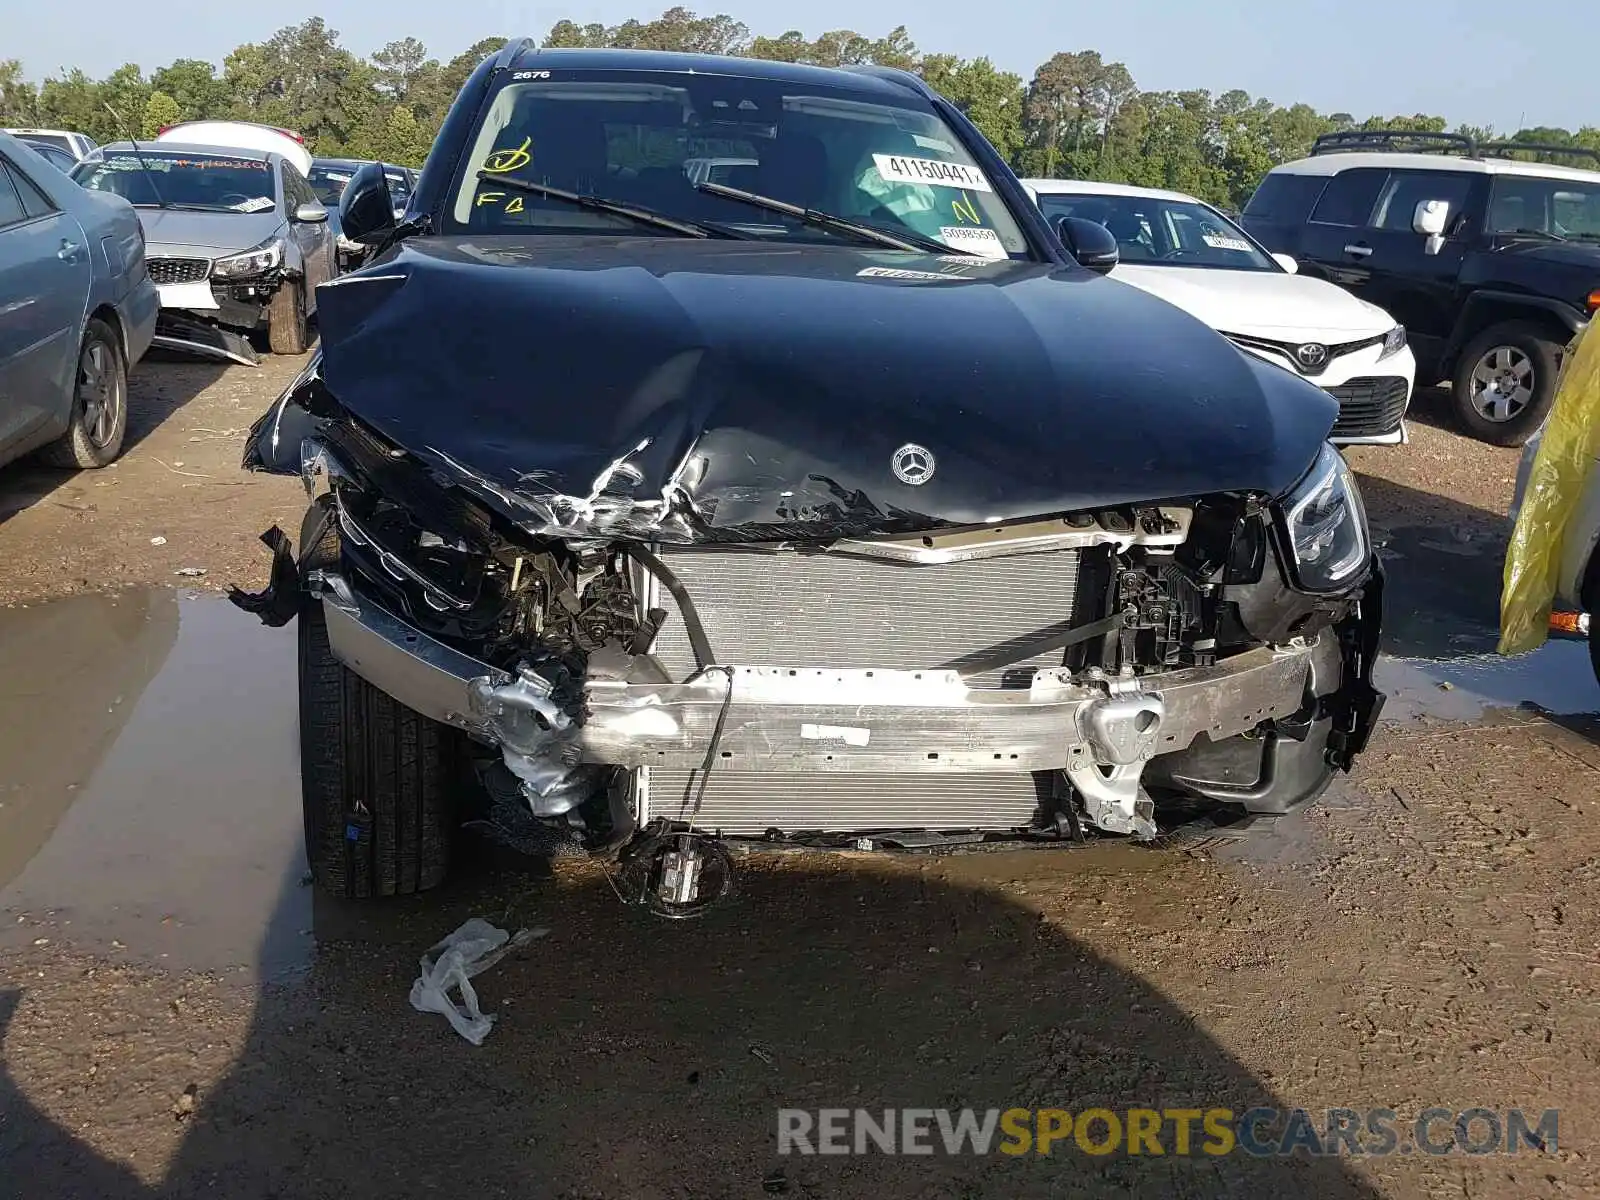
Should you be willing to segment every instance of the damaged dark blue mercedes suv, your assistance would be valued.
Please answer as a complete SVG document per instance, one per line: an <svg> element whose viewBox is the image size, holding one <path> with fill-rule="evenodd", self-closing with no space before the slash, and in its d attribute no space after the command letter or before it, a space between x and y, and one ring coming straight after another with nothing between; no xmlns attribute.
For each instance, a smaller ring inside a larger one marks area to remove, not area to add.
<svg viewBox="0 0 1600 1200"><path fill-rule="evenodd" d="M319 288L322 344L311 364L251 431L247 467L303 477L313 498L296 549L274 528L271 586L234 600L274 625L299 617L302 754L307 847L318 884L352 897L415 891L442 880L460 827L477 820L525 847L577 846L618 861L629 897L667 916L691 915L729 891L731 841L879 848L1120 835L1148 841L1181 827L1234 827L1308 803L1364 748L1382 701L1372 685L1383 583L1355 479L1328 440L1336 406L1313 384L1245 354L1180 310L1107 278L1116 243L1086 221L1049 226L1006 165L963 115L911 74L640 52L543 50L515 41L477 68L451 110L403 217L396 219L381 169L363 169L341 199L343 232L371 249L363 268Z"/></svg>

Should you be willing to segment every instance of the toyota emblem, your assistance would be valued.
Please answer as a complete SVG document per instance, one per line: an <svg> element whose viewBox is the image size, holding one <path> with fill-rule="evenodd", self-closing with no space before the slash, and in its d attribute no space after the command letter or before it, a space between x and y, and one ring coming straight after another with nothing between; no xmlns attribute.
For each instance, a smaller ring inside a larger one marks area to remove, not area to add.
<svg viewBox="0 0 1600 1200"><path fill-rule="evenodd" d="M1295 357L1302 368L1309 372L1318 372L1326 365L1329 355L1328 347L1319 343L1306 343L1297 347L1295 351Z"/></svg>
<svg viewBox="0 0 1600 1200"><path fill-rule="evenodd" d="M892 457L891 464L894 475L902 482L910 486L920 486L928 481L934 475L936 460L931 451L917 444L906 444L898 449Z"/></svg>

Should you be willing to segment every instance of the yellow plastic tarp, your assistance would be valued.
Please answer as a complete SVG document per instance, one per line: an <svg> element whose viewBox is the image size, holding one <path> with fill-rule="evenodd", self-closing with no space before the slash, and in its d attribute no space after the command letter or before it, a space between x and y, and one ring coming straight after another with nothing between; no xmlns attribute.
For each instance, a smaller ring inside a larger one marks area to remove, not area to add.
<svg viewBox="0 0 1600 1200"><path fill-rule="evenodd" d="M1600 452L1600 336L1589 336L1593 323L1574 339L1565 356L1554 403L1534 459L1504 565L1499 652L1508 656L1533 650L1545 641L1559 579L1566 529Z"/></svg>

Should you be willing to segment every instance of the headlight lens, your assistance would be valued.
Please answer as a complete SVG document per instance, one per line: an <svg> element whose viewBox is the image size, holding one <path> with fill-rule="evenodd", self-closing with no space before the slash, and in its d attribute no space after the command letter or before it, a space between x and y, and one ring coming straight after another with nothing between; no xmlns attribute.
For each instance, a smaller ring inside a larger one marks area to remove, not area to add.
<svg viewBox="0 0 1600 1200"><path fill-rule="evenodd" d="M1281 502L1280 511L1294 563L1295 580L1303 591L1319 593L1339 591L1365 570L1371 552L1365 511L1353 474L1337 450L1325 443L1311 471Z"/></svg>
<svg viewBox="0 0 1600 1200"><path fill-rule="evenodd" d="M281 239L274 238L249 251L215 260L212 271L213 277L221 279L242 278L260 275L278 266L282 260L284 245Z"/></svg>
<svg viewBox="0 0 1600 1200"><path fill-rule="evenodd" d="M1380 361L1396 354L1407 346L1406 328L1402 325L1396 325L1385 337L1380 357Z"/></svg>

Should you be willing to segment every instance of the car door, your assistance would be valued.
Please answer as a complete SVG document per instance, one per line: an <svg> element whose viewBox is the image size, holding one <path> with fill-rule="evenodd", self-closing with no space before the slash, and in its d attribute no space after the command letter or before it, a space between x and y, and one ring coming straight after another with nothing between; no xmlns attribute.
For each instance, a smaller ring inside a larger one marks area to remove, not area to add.
<svg viewBox="0 0 1600 1200"><path fill-rule="evenodd" d="M74 218L57 208L9 157L0 152L0 448L13 446L47 421L63 422L69 413L74 396L79 345L92 279L89 240Z"/></svg>
<svg viewBox="0 0 1600 1200"><path fill-rule="evenodd" d="M1457 307L1455 297L1458 277L1469 246L1470 231L1482 226L1489 181L1486 174L1457 171L1391 170L1366 224L1343 248L1346 256L1363 261L1365 276L1352 291L1389 312L1424 353L1436 349L1451 332ZM1412 227L1418 204L1429 201L1446 203L1445 238L1435 243Z"/></svg>
<svg viewBox="0 0 1600 1200"><path fill-rule="evenodd" d="M1348 288L1359 289L1368 283L1370 274L1367 254L1353 248L1364 235L1390 172L1381 168L1360 168L1342 171L1330 179L1311 211L1303 231L1299 256L1301 262L1314 268L1312 272Z"/></svg>

